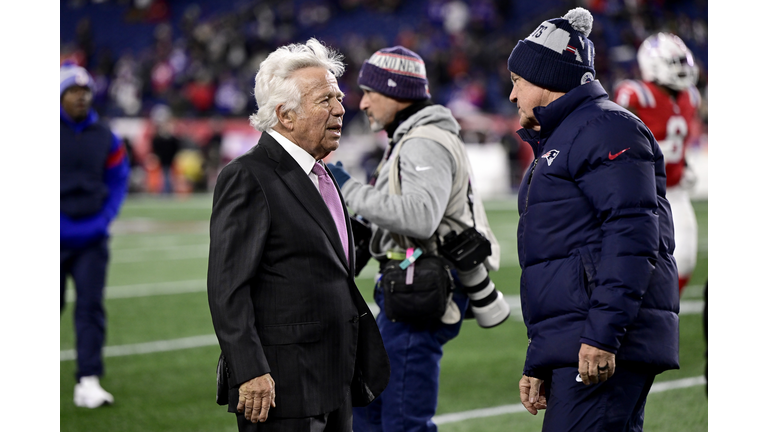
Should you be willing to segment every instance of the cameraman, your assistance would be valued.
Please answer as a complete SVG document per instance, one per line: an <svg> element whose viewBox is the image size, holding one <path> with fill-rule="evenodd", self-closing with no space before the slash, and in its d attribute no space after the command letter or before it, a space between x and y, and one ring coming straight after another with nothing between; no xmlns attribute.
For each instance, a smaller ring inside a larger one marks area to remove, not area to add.
<svg viewBox="0 0 768 432"><path fill-rule="evenodd" d="M372 233L370 252L381 264L382 270L387 260L404 260L408 248L420 247L426 255L437 255L438 242L443 242L451 232L462 233L475 227L484 236L488 252L469 270L454 273L459 281L443 318L415 323L391 320L385 312L384 298L378 276L374 296L380 310L377 321L391 364L391 378L388 386L378 399L365 408L355 408L354 415L355 431L433 431L437 428L432 421L437 405L439 371L443 345L458 335L468 303L482 327L492 327L504 321L509 314L509 307L488 276L488 270L497 270L500 257L499 247L488 225L484 209L478 197L472 197L470 181L471 168L459 135L460 126L447 108L431 103L424 63L419 55L400 46L378 50L362 66L357 82L364 92L359 108L367 114L373 132L385 130L391 142L369 185L353 180L339 163L328 165L340 187L346 203L353 212L371 222Z"/></svg>

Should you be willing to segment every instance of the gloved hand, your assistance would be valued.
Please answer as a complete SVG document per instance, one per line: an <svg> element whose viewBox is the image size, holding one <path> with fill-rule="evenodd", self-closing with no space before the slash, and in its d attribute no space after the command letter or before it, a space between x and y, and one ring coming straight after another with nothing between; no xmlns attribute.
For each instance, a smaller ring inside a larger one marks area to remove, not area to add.
<svg viewBox="0 0 768 432"><path fill-rule="evenodd" d="M339 188L341 189L346 181L350 179L349 173L344 169L341 161L337 161L336 164L328 164L326 165L338 184Z"/></svg>

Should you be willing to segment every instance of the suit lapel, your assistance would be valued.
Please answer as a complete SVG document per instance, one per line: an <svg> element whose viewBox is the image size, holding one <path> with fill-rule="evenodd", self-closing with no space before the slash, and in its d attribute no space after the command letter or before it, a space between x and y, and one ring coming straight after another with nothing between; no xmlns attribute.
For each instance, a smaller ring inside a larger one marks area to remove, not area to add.
<svg viewBox="0 0 768 432"><path fill-rule="evenodd" d="M295 160L267 133L263 133L259 142L259 146L263 146L270 158L277 162L275 172L310 215L319 225L331 243L339 258L347 269L351 270L349 264L344 256L344 252L339 235L336 231L336 226L333 218L317 189ZM347 217L346 221L348 236L351 240L351 229L344 202L342 197L342 206Z"/></svg>

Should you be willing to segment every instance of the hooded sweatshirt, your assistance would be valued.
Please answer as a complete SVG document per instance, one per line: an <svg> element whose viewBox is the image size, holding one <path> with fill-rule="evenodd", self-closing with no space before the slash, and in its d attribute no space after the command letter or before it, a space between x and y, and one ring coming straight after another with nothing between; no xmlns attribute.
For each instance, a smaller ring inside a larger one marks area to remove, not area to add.
<svg viewBox="0 0 768 432"><path fill-rule="evenodd" d="M370 221L372 226L371 255L380 261L386 261L387 250L404 251L393 237L393 233L425 241L430 246L428 252L434 252L434 235L444 236L452 229L458 231L474 224L467 197L467 184L463 179L471 178L471 168L463 147L453 150L459 162L444 145L423 136L408 137L415 129L430 125L435 126L442 131L458 136L460 127L448 109L439 105L427 105L413 113L398 125L393 133L390 150L380 166L374 185L367 185L350 178L341 189L346 202L352 211ZM499 246L487 225L485 213L479 198L474 196L474 218L486 228L485 236L491 241L493 254L486 262L487 270L497 270L499 260ZM390 155L399 153L400 195L390 194L390 172L395 159ZM483 271L483 278L488 273Z"/></svg>

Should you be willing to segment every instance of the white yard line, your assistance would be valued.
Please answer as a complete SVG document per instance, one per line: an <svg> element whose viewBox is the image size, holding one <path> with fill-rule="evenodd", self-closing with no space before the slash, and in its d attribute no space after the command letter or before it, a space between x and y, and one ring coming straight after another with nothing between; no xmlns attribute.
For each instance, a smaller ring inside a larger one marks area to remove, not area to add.
<svg viewBox="0 0 768 432"><path fill-rule="evenodd" d="M115 299L141 297L160 295L185 294L186 293L205 292L207 290L205 278L196 280L176 281L170 282L141 284L117 286L110 286L106 288L105 299ZM66 293L66 302L73 302L76 296L74 289L68 289Z"/></svg>
<svg viewBox="0 0 768 432"><path fill-rule="evenodd" d="M151 262L180 260L189 259L207 259L209 254L209 249L208 245L188 245L184 246L173 246L135 249L122 249L113 252L110 262L114 264L123 263Z"/></svg>
<svg viewBox="0 0 768 432"><path fill-rule="evenodd" d="M172 351L184 349L218 345L218 340L214 334L169 340L165 340L134 344L111 346L105 347L103 351L103 357L114 357ZM62 350L60 353L60 361L68 361L76 359L76 354L75 350Z"/></svg>

